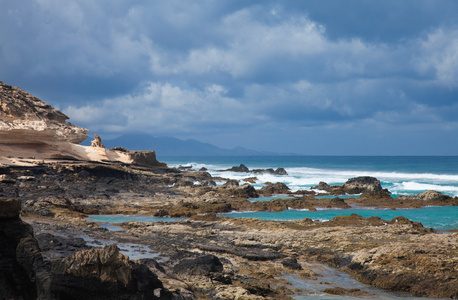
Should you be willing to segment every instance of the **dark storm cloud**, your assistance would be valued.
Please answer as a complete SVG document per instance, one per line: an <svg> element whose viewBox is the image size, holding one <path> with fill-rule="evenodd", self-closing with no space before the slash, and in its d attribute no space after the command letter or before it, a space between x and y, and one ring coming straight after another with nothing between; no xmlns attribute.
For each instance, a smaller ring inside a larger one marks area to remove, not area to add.
<svg viewBox="0 0 458 300"><path fill-rule="evenodd" d="M342 136L341 130L352 131L350 136L369 136L370 128L388 141L394 126L405 128L411 134L423 124L438 134L458 133L458 125L454 117L458 112L458 26L455 16L458 6L457 1L362 1L218 1L214 0L188 1L99 1L79 0L72 1L44 0L12 1L0 0L0 80L24 88L66 112L73 122L101 133L146 132L199 139L229 147L240 144L262 149L265 145L259 137L286 139L306 133L309 138L321 134L310 134L309 129Z"/></svg>

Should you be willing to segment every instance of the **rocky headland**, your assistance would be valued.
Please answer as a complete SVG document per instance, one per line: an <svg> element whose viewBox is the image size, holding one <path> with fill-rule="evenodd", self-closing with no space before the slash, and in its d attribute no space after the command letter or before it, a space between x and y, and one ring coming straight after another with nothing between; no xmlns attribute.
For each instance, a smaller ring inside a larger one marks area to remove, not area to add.
<svg viewBox="0 0 458 300"><path fill-rule="evenodd" d="M213 178L206 170L175 169L157 161L154 151L135 152L120 148L106 149L97 134L90 147L77 145L87 137L87 130L68 123L65 115L23 90L0 83L0 239L1 243L0 268L0 299L286 299L312 291L296 286L293 282L302 281L312 282L320 293L367 298L379 297L373 290L329 283L326 276L329 267L350 274L359 281L384 290L425 297L458 298L458 233L437 232L402 217L386 220L375 217L366 218L356 215L335 218L327 222L320 222L309 219L285 222L221 217L216 214L223 212L252 210L279 211L288 209L347 208L358 206L396 209L429 206L458 205L458 199L433 191L428 191L418 195L393 198L374 177L355 177L340 186L331 186L323 182L314 187L332 198L317 198L316 191L310 190L293 192L283 183L265 183L264 188L256 189L249 183L257 173L285 174L284 169L251 170L242 165L230 170L247 173L246 181ZM128 222L120 224L116 231L87 220L89 214L128 214L186 218L173 222ZM131 248L140 247L141 258L133 260L119 251L124 246ZM285 195L284 199L252 202L246 199L280 194ZM342 199L338 196L358 193L359 197ZM226 182L222 186L214 183L222 180Z"/></svg>

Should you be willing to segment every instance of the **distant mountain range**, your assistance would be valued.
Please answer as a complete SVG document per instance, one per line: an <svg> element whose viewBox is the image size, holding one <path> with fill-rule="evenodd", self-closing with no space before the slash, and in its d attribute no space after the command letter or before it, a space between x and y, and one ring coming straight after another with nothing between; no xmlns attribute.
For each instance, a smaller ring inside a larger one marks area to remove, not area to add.
<svg viewBox="0 0 458 300"><path fill-rule="evenodd" d="M121 147L131 150L153 150L157 153L163 156L259 156L282 155L297 155L291 153L287 154L283 153L279 153L259 151L238 147L231 149L225 149L206 143L191 139L183 140L171 137L155 137L145 134L129 134L110 140L102 140L106 148ZM88 140L85 144L90 143Z"/></svg>

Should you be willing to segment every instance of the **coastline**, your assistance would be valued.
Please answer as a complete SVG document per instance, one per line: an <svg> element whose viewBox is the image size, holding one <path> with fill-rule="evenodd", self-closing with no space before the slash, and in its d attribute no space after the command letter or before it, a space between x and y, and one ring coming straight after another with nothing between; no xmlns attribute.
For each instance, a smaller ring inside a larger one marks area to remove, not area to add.
<svg viewBox="0 0 458 300"><path fill-rule="evenodd" d="M362 191L360 198L334 199L317 199L308 191L296 199L276 199L254 202L247 200L254 194L284 194L284 186L278 185L273 188L255 189L249 184L228 179L225 185L218 186L211 184L215 179L207 171L181 170L165 167L148 168L131 165L76 162L69 164L63 162L23 167L7 167L12 182L2 184L4 196L13 196L17 186L21 186L19 196L23 203L22 219L31 224L38 242L43 244L46 234L62 238L61 247L67 251L52 248L42 253L46 261L52 262L58 252L61 258L70 255L65 239L74 239L84 235L96 240L107 240L122 243L144 245L162 257L160 262L152 258L143 262L161 281L166 289L181 299L290 299L311 293L307 289L297 290L281 276L294 276L314 282L327 281L317 271L321 263L349 274L361 282L390 291L401 291L424 297L456 297L458 292L456 251L458 244L458 233L443 233L432 230L402 217L385 220L376 217L366 218L355 215L334 218L326 222L315 222L310 219L291 221L265 221L254 219L218 217L217 213L250 207L279 211L295 206L305 208L335 207L344 210L348 203L357 203L372 207L391 203L386 208L393 208L393 199L382 189L369 193ZM117 224L123 231L110 231L96 223L85 220L89 214L118 214L187 217L179 222L126 222ZM199 275L178 269L186 260L198 264L205 255L215 257L223 267L211 267L216 271ZM339 294L355 297L377 297L373 292L349 287L323 286L322 293L329 295ZM455 205L456 198L444 197L438 199L421 200L417 198L405 199L400 206L421 207L437 203L444 205ZM79 250L86 249L85 243Z"/></svg>

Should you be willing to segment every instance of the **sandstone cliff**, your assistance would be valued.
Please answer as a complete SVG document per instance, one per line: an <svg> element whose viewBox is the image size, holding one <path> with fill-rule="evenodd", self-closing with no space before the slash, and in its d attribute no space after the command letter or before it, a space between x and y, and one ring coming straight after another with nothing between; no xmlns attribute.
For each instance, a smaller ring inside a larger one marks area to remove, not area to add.
<svg viewBox="0 0 458 300"><path fill-rule="evenodd" d="M136 152L113 150L106 149L97 134L92 147L77 145L88 137L88 129L82 128L66 122L69 118L64 114L36 97L18 88L0 82L0 164L24 164L36 161L62 159L105 162L115 161L132 164L137 164L147 166L164 166L156 160L155 151Z"/></svg>

